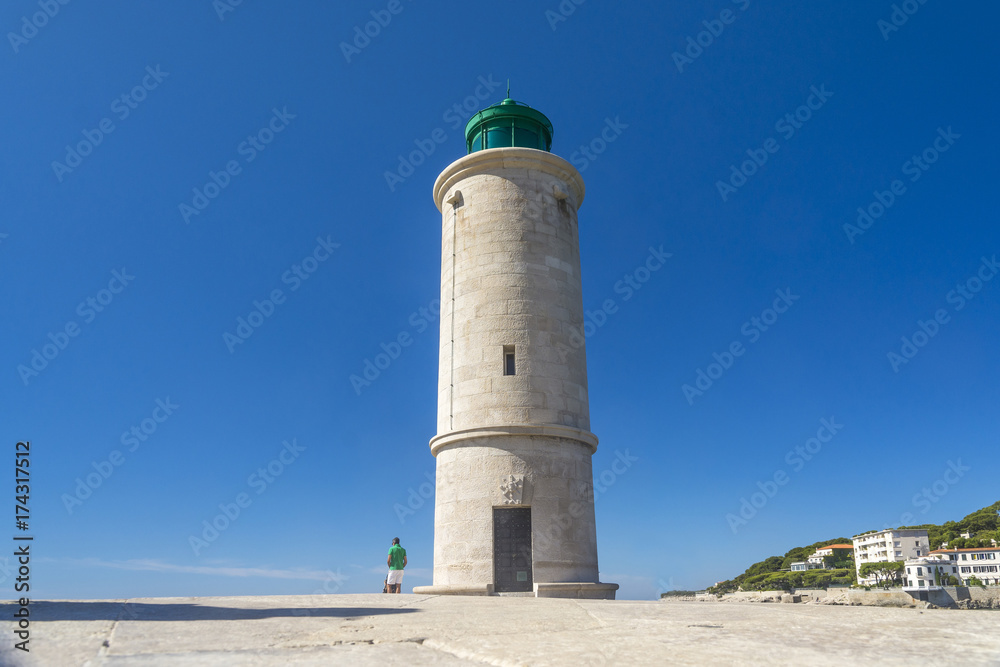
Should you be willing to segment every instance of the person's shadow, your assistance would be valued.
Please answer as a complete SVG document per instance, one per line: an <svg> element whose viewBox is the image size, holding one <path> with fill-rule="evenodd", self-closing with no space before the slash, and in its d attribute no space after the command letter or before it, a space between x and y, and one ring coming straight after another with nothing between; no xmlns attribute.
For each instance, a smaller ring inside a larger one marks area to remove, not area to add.
<svg viewBox="0 0 1000 667"><path fill-rule="evenodd" d="M117 621L195 621L218 620L251 620L282 617L325 617L348 618L417 612L421 610L412 608L348 607L329 606L257 608L240 608L184 603L117 602L99 601L31 601L29 608L31 621L89 621L100 620ZM19 607L13 603L0 604L0 617L11 619Z"/></svg>

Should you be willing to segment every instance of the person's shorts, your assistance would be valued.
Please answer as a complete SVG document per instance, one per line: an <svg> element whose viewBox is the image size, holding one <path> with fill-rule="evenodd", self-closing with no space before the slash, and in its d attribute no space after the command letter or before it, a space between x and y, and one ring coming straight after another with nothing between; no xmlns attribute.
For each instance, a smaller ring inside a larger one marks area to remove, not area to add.
<svg viewBox="0 0 1000 667"><path fill-rule="evenodd" d="M389 570L388 572L387 585L401 585L403 577L404 570Z"/></svg>

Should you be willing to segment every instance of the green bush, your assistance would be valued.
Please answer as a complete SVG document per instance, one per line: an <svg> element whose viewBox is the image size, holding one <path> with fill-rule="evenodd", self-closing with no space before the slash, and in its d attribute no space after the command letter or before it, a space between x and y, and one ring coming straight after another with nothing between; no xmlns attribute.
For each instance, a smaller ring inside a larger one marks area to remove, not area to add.
<svg viewBox="0 0 1000 667"><path fill-rule="evenodd" d="M759 574L743 578L740 583L743 590L748 591L787 590L801 588L825 588L833 584L848 585L854 582L853 569L839 569L837 570L814 570L790 572L779 572Z"/></svg>

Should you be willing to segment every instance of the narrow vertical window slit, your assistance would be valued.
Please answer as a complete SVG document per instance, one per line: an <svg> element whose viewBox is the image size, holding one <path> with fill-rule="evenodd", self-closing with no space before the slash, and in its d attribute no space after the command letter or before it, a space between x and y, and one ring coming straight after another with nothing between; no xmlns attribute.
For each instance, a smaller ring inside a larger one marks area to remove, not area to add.
<svg viewBox="0 0 1000 667"><path fill-rule="evenodd" d="M512 345L507 345L503 347L504 375L509 375L511 376L516 374L515 347Z"/></svg>

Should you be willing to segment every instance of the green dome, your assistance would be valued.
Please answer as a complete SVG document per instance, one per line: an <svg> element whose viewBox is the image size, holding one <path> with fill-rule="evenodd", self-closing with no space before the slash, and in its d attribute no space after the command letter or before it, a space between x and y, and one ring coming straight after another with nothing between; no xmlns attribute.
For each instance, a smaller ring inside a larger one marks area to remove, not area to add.
<svg viewBox="0 0 1000 667"><path fill-rule="evenodd" d="M494 148L509 147L522 147L550 151L553 131L552 124L545 115L525 104L508 98L500 102L478 112L467 123L465 133L468 153Z"/></svg>

